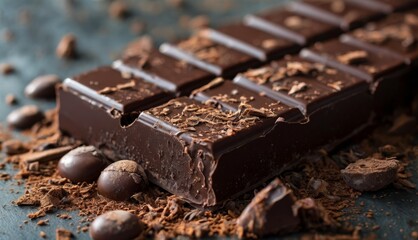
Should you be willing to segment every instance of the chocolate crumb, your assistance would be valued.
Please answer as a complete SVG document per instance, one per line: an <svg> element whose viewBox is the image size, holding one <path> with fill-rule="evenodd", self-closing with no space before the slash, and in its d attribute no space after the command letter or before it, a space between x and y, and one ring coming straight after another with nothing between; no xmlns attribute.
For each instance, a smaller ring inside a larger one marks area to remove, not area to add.
<svg viewBox="0 0 418 240"><path fill-rule="evenodd" d="M72 232L66 229L62 228L57 228L56 231L56 240L70 240L74 237L73 236Z"/></svg>
<svg viewBox="0 0 418 240"><path fill-rule="evenodd" d="M128 82L123 84L119 84L114 87L106 87L102 89L97 91L100 94L107 94L119 91L120 90L132 88L136 86L136 82L133 80L132 80Z"/></svg>
<svg viewBox="0 0 418 240"><path fill-rule="evenodd" d="M122 58L127 58L137 56L141 56L141 60L142 58L146 59L146 57L152 49L153 49L154 45L152 38L149 36L145 35L145 36L140 37L129 43L125 48L122 54ZM143 67L144 63L140 65Z"/></svg>
<svg viewBox="0 0 418 240"><path fill-rule="evenodd" d="M66 34L66 35L62 37L56 49L56 55L60 58L67 59L74 58L76 55L76 39L74 35L72 34Z"/></svg>
<svg viewBox="0 0 418 240"><path fill-rule="evenodd" d="M209 26L209 18L207 16L203 15L198 15L200 16L196 16L190 19L188 23L188 26L193 29L197 29L196 30L205 28Z"/></svg>
<svg viewBox="0 0 418 240"><path fill-rule="evenodd" d="M108 12L111 17L117 19L124 19L128 17L129 15L129 9L127 5L122 1L118 0L114 1L109 5L109 7Z"/></svg>
<svg viewBox="0 0 418 240"><path fill-rule="evenodd" d="M21 154L29 151L25 145L24 143L19 140L13 139L5 141L2 144L2 151L6 154L10 156L11 155Z"/></svg>
<svg viewBox="0 0 418 240"><path fill-rule="evenodd" d="M131 32L138 35L138 34L142 33L145 28L145 23L139 20L134 20L131 24L130 28Z"/></svg>
<svg viewBox="0 0 418 240"><path fill-rule="evenodd" d="M40 231L39 236L42 238L46 238L47 236L47 235L44 231Z"/></svg>
<svg viewBox="0 0 418 240"><path fill-rule="evenodd" d="M49 219L44 219L46 220L39 220L37 223L38 226L45 226L49 224Z"/></svg>
<svg viewBox="0 0 418 240"><path fill-rule="evenodd" d="M414 239L418 239L418 232L417 231L413 231L412 233L411 231L411 237Z"/></svg>
<svg viewBox="0 0 418 240"><path fill-rule="evenodd" d="M5 100L6 104L12 106L10 105L15 105L17 103L17 99L15 95L13 94L7 94L5 98Z"/></svg>
<svg viewBox="0 0 418 240"><path fill-rule="evenodd" d="M6 63L0 63L0 73L4 74L2 75L7 75L11 74L15 71L15 67L14 69L13 65Z"/></svg>

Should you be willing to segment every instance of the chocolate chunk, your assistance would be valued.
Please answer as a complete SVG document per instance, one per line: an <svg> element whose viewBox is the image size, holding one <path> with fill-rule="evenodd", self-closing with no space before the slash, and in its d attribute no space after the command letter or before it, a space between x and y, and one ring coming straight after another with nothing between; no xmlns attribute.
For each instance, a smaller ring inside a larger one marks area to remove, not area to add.
<svg viewBox="0 0 418 240"><path fill-rule="evenodd" d="M55 98L55 88L57 84L61 81L59 77L55 75L44 75L38 77L34 79L26 86L25 91L25 95L31 98L38 99L51 99Z"/></svg>
<svg viewBox="0 0 418 240"><path fill-rule="evenodd" d="M21 141L13 139L3 142L1 148L4 153L8 155L12 155L21 154L27 152L28 150L24 143L21 142Z"/></svg>
<svg viewBox="0 0 418 240"><path fill-rule="evenodd" d="M143 230L142 224L140 222L139 218L135 215L126 211L119 210L115 210L103 214L96 218L91 224L89 229L91 238L94 240L105 240L109 239L128 240L135 239L140 235Z"/></svg>
<svg viewBox="0 0 418 240"><path fill-rule="evenodd" d="M27 105L15 110L8 115L7 117L7 121L10 127L15 128L21 130L26 129L31 127L35 124L40 121L44 118L44 114L43 113L37 106L31 105Z"/></svg>
<svg viewBox="0 0 418 240"><path fill-rule="evenodd" d="M11 94L7 94L5 98L5 100L6 104L11 105L15 105L17 103L17 99L15 95Z"/></svg>
<svg viewBox="0 0 418 240"><path fill-rule="evenodd" d="M247 231L254 233L261 236L288 233L294 231L300 226L300 220L297 215L293 211L293 206L295 202L295 198L292 193L292 191L288 189L277 179L276 179L258 193L244 210L237 221L237 225L243 228Z"/></svg>
<svg viewBox="0 0 418 240"><path fill-rule="evenodd" d="M74 237L73 236L72 232L66 229L62 228L57 228L56 231L56 240L70 240Z"/></svg>
<svg viewBox="0 0 418 240"><path fill-rule="evenodd" d="M102 170L106 168L108 164L104 156L96 150L96 148L92 146L84 146L75 149L66 154L64 157L62 157L58 164L58 171L61 176L66 178L70 180L75 183L84 182L92 182L96 181L101 174Z"/></svg>
<svg viewBox="0 0 418 240"><path fill-rule="evenodd" d="M13 73L15 71L15 67L14 69L13 65L6 63L0 63L0 73L4 74L2 75L7 75Z"/></svg>
<svg viewBox="0 0 418 240"><path fill-rule="evenodd" d="M376 191L381 189L392 183L396 178L397 171L399 167L399 161L392 159L381 160L372 158L368 158L366 159L361 159L347 166L345 169L341 170L341 173L344 180L349 186L359 191Z"/></svg>
<svg viewBox="0 0 418 240"><path fill-rule="evenodd" d="M125 48L122 55L122 58L127 58L135 56L145 56L149 54L153 49L154 44L152 38L149 36L143 36L129 43Z"/></svg>
<svg viewBox="0 0 418 240"><path fill-rule="evenodd" d="M103 196L113 200L120 201L128 200L133 194L143 191L147 187L148 183L147 177L142 167L137 163L133 161L129 160L121 160L113 163L103 170L97 182L98 186L98 193Z"/></svg>
<svg viewBox="0 0 418 240"><path fill-rule="evenodd" d="M108 12L110 16L116 19L123 19L129 16L129 10L128 6L122 1L118 0L117 1L113 1L109 6Z"/></svg>
<svg viewBox="0 0 418 240"><path fill-rule="evenodd" d="M67 59L75 57L77 52L76 51L76 39L74 35L72 34L68 34L64 36L63 36L60 41L56 49L56 54L58 57Z"/></svg>

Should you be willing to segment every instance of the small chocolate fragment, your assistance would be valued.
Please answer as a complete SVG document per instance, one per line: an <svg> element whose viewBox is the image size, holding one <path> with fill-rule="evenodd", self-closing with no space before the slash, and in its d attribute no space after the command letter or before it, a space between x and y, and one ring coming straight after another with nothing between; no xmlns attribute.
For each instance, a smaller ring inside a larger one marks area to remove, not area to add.
<svg viewBox="0 0 418 240"><path fill-rule="evenodd" d="M44 118L44 114L43 113L37 106L31 105L27 105L15 110L8 115L7 120L8 123L10 127L21 130L26 129L31 127L36 123L40 121Z"/></svg>
<svg viewBox="0 0 418 240"><path fill-rule="evenodd" d="M137 56L145 56L149 54L149 52L153 50L154 43L151 37L146 35L138 38L128 44L125 48L122 55L123 58L127 58Z"/></svg>
<svg viewBox="0 0 418 240"><path fill-rule="evenodd" d="M61 81L59 77L55 75L49 74L51 75L45 75L37 77L34 79L26 86L25 91L25 95L31 98L38 99L51 99L55 98L56 94L55 93L55 86Z"/></svg>
<svg viewBox="0 0 418 240"><path fill-rule="evenodd" d="M103 155L98 152L95 147L91 146L82 146L71 151L61 158L58 164L58 171L61 176L67 178L73 182L77 183L80 182L92 182L97 180L100 175L101 171L107 167L107 163Z"/></svg>
<svg viewBox="0 0 418 240"><path fill-rule="evenodd" d="M142 231L142 227L139 218L135 215L126 211L118 210L114 211L111 211L101 215L95 219L92 223L90 227L90 235L93 240L105 240L110 239L127 240L134 239L140 235Z"/></svg>
<svg viewBox="0 0 418 240"><path fill-rule="evenodd" d="M75 36L71 34L66 34L68 35L63 36L58 45L56 51L56 55L61 58L65 58L67 59L75 57L76 53L76 40Z"/></svg>
<svg viewBox="0 0 418 240"><path fill-rule="evenodd" d="M293 207L293 211L298 215L301 221L301 225L302 225L304 229L316 229L327 226L336 226L338 223L328 215L324 207L317 202L312 198L305 198L303 199L297 200Z"/></svg>
<svg viewBox="0 0 418 240"><path fill-rule="evenodd" d="M20 141L15 139L11 139L4 142L2 144L1 148L4 153L10 156L11 155L21 154L27 152L28 150L26 146Z"/></svg>
<svg viewBox="0 0 418 240"><path fill-rule="evenodd" d="M127 200L133 195L143 190L147 187L148 183L147 177L142 167L137 163L131 160L121 160L113 163L103 170L97 182L98 186L98 193L103 196L110 199L118 201L122 201Z"/></svg>
<svg viewBox="0 0 418 240"><path fill-rule="evenodd" d="M394 181L396 177L397 171L399 167L399 163L397 160L391 159L382 160L371 158L361 159L347 166L345 169L341 170L341 173L344 180L349 186L359 191L376 191L381 189L385 187Z"/></svg>
<svg viewBox="0 0 418 240"><path fill-rule="evenodd" d="M16 70L14 68L11 64L5 63L0 63L0 73L4 74L2 75L7 75L12 73Z"/></svg>
<svg viewBox="0 0 418 240"><path fill-rule="evenodd" d="M279 179L276 179L257 194L250 203L244 210L237 221L237 225L248 231L262 236L267 235L290 232L298 228L301 220L293 213L292 207L295 201L292 191L288 189L281 183Z"/></svg>
<svg viewBox="0 0 418 240"><path fill-rule="evenodd" d="M108 12L111 17L117 19L125 19L127 16L128 18L129 13L127 5L122 1L118 1L120 0L116 1L113 1L109 6Z"/></svg>
<svg viewBox="0 0 418 240"><path fill-rule="evenodd" d="M17 99L15 95L11 94L7 94L5 98L5 100L6 104L11 105L13 105L17 103Z"/></svg>
<svg viewBox="0 0 418 240"><path fill-rule="evenodd" d="M62 228L57 228L56 231L56 240L69 240L73 238L73 236L72 232L66 229Z"/></svg>

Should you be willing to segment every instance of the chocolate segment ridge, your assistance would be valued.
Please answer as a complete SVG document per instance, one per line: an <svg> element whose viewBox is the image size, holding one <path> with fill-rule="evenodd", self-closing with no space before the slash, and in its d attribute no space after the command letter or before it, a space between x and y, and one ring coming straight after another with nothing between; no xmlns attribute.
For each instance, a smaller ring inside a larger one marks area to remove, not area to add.
<svg viewBox="0 0 418 240"><path fill-rule="evenodd" d="M310 44L317 41L326 39L337 36L341 31L337 26L316 20L297 13L290 7L286 8L281 8L259 14L253 15L253 14L245 16L244 23L247 25L269 33L278 37L281 37L293 42L303 45Z"/></svg>
<svg viewBox="0 0 418 240"><path fill-rule="evenodd" d="M207 29L202 32L206 36L213 41L255 57L261 61L265 61L278 58L290 53L294 53L299 50L299 47L295 44L281 37L275 36L251 27L246 26L240 22L235 24L230 24L222 27L216 30L212 29Z"/></svg>
<svg viewBox="0 0 418 240"><path fill-rule="evenodd" d="M167 43L165 43L160 46L160 50L162 53L195 66L218 76L222 76L227 77L232 76L241 71L260 64L260 61L256 58L247 54L245 54L215 42L207 38L204 33L193 36L175 45Z"/></svg>
<svg viewBox="0 0 418 240"><path fill-rule="evenodd" d="M147 82L140 78L132 77L128 74L127 76L116 70L110 67L101 67L75 77L73 79L69 78L64 81L63 86L82 95L108 107L113 108L123 113L142 110L152 105L166 101L171 98L165 91L152 84Z"/></svg>
<svg viewBox="0 0 418 240"><path fill-rule="evenodd" d="M121 71L131 73L142 78L147 81L156 85L176 95L180 95L189 94L192 90L209 82L214 76L214 75L193 66L183 61L183 62L171 57L165 55L154 49L148 54L128 57L115 62L113 66Z"/></svg>
<svg viewBox="0 0 418 240"><path fill-rule="evenodd" d="M350 35L358 39L358 40L391 52L401 58L403 58L406 63L410 63L416 65L418 61L418 10L411 11L401 14L397 14L391 15L385 19L374 23L370 23L363 28L358 29L350 33Z"/></svg>
<svg viewBox="0 0 418 240"><path fill-rule="evenodd" d="M345 31L359 27L370 21L376 20L384 16L384 14L378 11L371 10L347 1L341 0L305 0L298 2L292 2L291 5L292 9L300 14L332 24L338 26Z"/></svg>

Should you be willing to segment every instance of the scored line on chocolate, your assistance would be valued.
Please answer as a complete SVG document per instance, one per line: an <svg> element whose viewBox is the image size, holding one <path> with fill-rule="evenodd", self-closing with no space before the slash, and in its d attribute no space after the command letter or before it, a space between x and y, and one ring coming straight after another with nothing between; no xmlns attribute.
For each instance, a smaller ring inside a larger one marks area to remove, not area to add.
<svg viewBox="0 0 418 240"><path fill-rule="evenodd" d="M70 78L64 79L63 86L80 93L85 96L97 101L111 108L118 109L116 110L123 111L123 104L120 103L116 101L111 98L101 94L99 94L94 90Z"/></svg>
<svg viewBox="0 0 418 240"><path fill-rule="evenodd" d="M200 59L191 54L169 43L163 43L160 47L160 52L169 56L177 59L180 61L184 61L190 64L207 71L214 74L218 76L222 76L223 72L222 68L216 65L203 61Z"/></svg>
<svg viewBox="0 0 418 240"><path fill-rule="evenodd" d="M176 92L177 90L177 86L171 82L159 77L159 76L147 72L142 69L129 67L124 64L121 60L116 60L112 65L114 68L122 72L126 72L131 73L136 76L142 78L143 80L156 85L168 91L172 92Z"/></svg>
<svg viewBox="0 0 418 240"><path fill-rule="evenodd" d="M283 93L279 92L277 92L265 86L259 85L253 82L245 77L241 74L238 74L233 80L233 82L239 85L261 94L262 93L266 94L269 97L277 101L279 101L289 106L297 108L301 111L303 115L307 115L307 110L306 105L302 102Z"/></svg>
<svg viewBox="0 0 418 240"><path fill-rule="evenodd" d="M290 30L286 28L270 22L270 21L264 19L252 14L245 16L243 21L245 25L252 27L257 29L288 40L291 41L295 42L301 45L305 45L307 43L305 38L299 34Z"/></svg>
<svg viewBox="0 0 418 240"><path fill-rule="evenodd" d="M262 61L266 61L267 57L265 53L260 49L237 39L222 33L213 29L205 29L199 34L217 43L225 46L232 49L245 53L258 59Z"/></svg>

